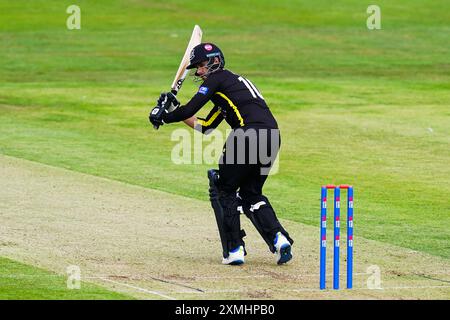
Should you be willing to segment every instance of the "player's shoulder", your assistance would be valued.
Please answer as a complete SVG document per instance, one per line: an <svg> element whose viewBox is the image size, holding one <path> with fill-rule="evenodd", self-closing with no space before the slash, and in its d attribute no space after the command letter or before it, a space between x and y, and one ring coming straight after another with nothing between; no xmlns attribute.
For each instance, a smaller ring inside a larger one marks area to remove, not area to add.
<svg viewBox="0 0 450 320"><path fill-rule="evenodd" d="M240 76L240 75L233 72L227 69L224 69L223 72L224 72L224 76L235 78L239 78Z"/></svg>
<svg viewBox="0 0 450 320"><path fill-rule="evenodd" d="M209 76L207 80L214 81L222 81L230 78L237 78L240 76L227 69L221 69L213 73Z"/></svg>
<svg viewBox="0 0 450 320"><path fill-rule="evenodd" d="M224 86L227 87L232 83L234 83L240 76L226 69L221 69L209 75L207 79L200 85L198 93L205 95L211 92L214 92L219 90L223 90Z"/></svg>

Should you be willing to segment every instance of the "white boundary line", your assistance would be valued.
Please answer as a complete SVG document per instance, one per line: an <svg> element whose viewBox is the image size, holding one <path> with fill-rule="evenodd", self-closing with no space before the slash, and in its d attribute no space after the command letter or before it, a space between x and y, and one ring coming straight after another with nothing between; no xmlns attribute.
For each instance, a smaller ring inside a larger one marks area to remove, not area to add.
<svg viewBox="0 0 450 320"><path fill-rule="evenodd" d="M338 292L345 291L349 293L352 291L360 290L367 290L375 292L380 292L386 290L391 290L414 289L433 289L446 288L450 288L450 285L443 285L441 286L410 286L388 287L383 287L379 289L375 289L363 288L364 287L349 289L343 288L340 290L334 290L330 288L324 290L312 288L294 289L266 289L263 291L270 292L321 292L325 293L330 292ZM205 289L205 291L203 294L224 293L252 292L254 290L236 289L212 290ZM201 292L191 292L197 294L202 294ZM179 293L187 293L185 292L176 292Z"/></svg>
<svg viewBox="0 0 450 320"><path fill-rule="evenodd" d="M276 278L276 276L282 276L293 279L300 279L310 277L318 278L320 274L300 274L296 275L277 273L276 274L246 275L214 276L186 276L186 278L179 280L186 281L204 280L213 279L213 280L220 279L241 279L264 278ZM119 278L121 277L135 281L156 280L150 276L115 275L100 275L82 276L81 280L86 279L101 279L113 277ZM15 274L10 274L8 275L0 275L0 278L27 278L66 277L66 275L55 274L43 275ZM438 279L429 279L425 277L437 275L444 276L450 276L450 273L443 273L428 273L424 274L412 273L407 273L399 275L388 274L386 275L388 279L395 276L394 278L410 276L416 276L430 280L440 280ZM370 276L370 273L354 273L353 276ZM333 276L332 272L325 275L329 277ZM170 279L163 278L161 279L169 281ZM345 275L341 275L341 277L345 277ZM174 285L178 285L175 282Z"/></svg>
<svg viewBox="0 0 450 320"><path fill-rule="evenodd" d="M388 287L383 287L379 289L367 289L370 290L393 290L410 289L431 289L446 288L450 288L450 285L440 285L442 286L437 285L435 286L406 286ZM366 289L364 288L359 288L362 289Z"/></svg>
<svg viewBox="0 0 450 320"><path fill-rule="evenodd" d="M127 287L140 291L151 294L160 296L170 300L177 300L177 299L166 295L158 292L149 290L135 286L134 286L119 282L104 278L100 278L99 276L99 279L119 285Z"/></svg>
<svg viewBox="0 0 450 320"><path fill-rule="evenodd" d="M300 279L308 277L314 277L319 278L319 274L301 274L297 275L287 274L281 274L278 273L274 274L269 274L255 275L233 276L197 276L189 277L187 278L191 278L195 280L210 279L235 279L258 278L276 278L276 276L280 276L289 278L294 279ZM369 276L372 274L366 273L355 273L352 275L357 276ZM333 276L333 274L328 272L327 276ZM346 275L340 275L343 277Z"/></svg>
<svg viewBox="0 0 450 320"><path fill-rule="evenodd" d="M382 287L378 289L376 288L372 289L363 287L355 287L351 289L346 289L344 286L343 288L339 290L335 290L331 288L325 289L327 290L313 289L293 289L288 291L300 292L307 291L312 291L323 292L330 291L328 292L334 291L338 292L343 290L344 291L350 292L354 290L358 290L361 291L366 290L376 292L378 292L386 290L392 290L413 289L433 289L446 288L450 288L450 285L443 285L439 286L406 286L386 287ZM276 291L278 290L273 290Z"/></svg>
<svg viewBox="0 0 450 320"><path fill-rule="evenodd" d="M392 290L415 289L437 289L450 288L450 285L436 285L434 286L402 286L386 287L382 287L378 289L371 289L363 287L355 287L349 290L342 288L342 290L336 290L328 289L322 290L315 288L284 289L263 289L264 291L269 292L320 292L327 293L331 292L348 291L346 292L367 290L375 292L381 292L385 290ZM104 277L85 277L92 279L99 279L108 282L123 286L139 291L150 294L155 295L171 300L177 300L176 298L166 295L162 293L135 286L120 282L108 279ZM215 290L203 289L202 288L203 292L197 291L185 292L187 291L181 291L171 292L174 294L203 294L226 293L230 293L251 292L259 288L251 288L249 289L233 289ZM235 276L238 277L264 277L267 275L262 275L260 276ZM223 278L221 277L216 277L213 276L209 277L202 277L206 279Z"/></svg>

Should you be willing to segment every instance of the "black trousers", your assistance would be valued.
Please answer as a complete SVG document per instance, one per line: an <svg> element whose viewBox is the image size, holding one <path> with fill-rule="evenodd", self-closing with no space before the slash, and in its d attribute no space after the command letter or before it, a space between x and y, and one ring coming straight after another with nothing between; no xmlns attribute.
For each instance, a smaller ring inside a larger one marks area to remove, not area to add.
<svg viewBox="0 0 450 320"><path fill-rule="evenodd" d="M267 197L263 195L263 187L265 182L278 154L281 142L280 134L278 129L260 128L239 128L232 132L225 143L224 150L219 162L219 177L220 202L224 210L224 228L229 240L228 246L230 251L240 245L245 245L240 230L240 208L254 215L260 225L265 238L274 239L276 233L280 231L290 239L288 234L281 225Z"/></svg>

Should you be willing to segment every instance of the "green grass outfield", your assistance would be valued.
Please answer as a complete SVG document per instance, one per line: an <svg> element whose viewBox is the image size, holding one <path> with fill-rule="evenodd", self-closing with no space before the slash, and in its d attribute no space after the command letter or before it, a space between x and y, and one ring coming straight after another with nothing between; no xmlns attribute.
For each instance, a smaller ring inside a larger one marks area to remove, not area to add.
<svg viewBox="0 0 450 320"><path fill-rule="evenodd" d="M174 128L184 128L184 124L168 125L155 132L148 123L147 117L160 92L168 90L194 25L199 23L204 33L204 40L217 43L224 51L228 68L249 78L258 86L279 122L283 141L279 173L269 178L265 190L280 217L316 226L319 220L320 185L326 183L349 183L355 186L355 233L360 236L450 258L450 165L450 48L448 41L450 15L446 0L377 1L382 13L382 30L370 31L366 28L366 9L369 4L358 0L333 1L213 1L205 2L167 1L76 1L81 8L81 30L66 30L67 8L73 1L0 1L0 153L207 201L206 169L211 165L175 165L169 160L173 146L170 135ZM194 93L195 85L188 80L179 95L182 103Z"/></svg>
<svg viewBox="0 0 450 320"><path fill-rule="evenodd" d="M0 300L23 300L27 299L40 300L82 300L93 299L98 300L103 299L114 300L133 299L130 297L116 292L110 291L96 285L85 282L80 282L78 288L69 289L67 284L68 276L59 275L34 267L33 267L4 258L0 257Z"/></svg>

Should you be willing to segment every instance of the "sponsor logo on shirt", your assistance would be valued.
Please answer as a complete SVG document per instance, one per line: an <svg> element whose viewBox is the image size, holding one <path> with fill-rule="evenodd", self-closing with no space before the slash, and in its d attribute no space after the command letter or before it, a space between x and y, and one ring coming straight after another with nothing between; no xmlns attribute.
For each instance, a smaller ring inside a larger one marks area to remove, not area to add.
<svg viewBox="0 0 450 320"><path fill-rule="evenodd" d="M207 87L201 86L199 89L198 93L205 95L208 93L209 89Z"/></svg>

